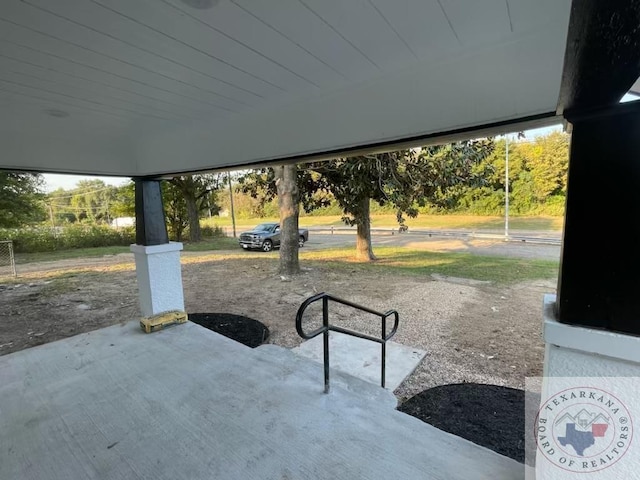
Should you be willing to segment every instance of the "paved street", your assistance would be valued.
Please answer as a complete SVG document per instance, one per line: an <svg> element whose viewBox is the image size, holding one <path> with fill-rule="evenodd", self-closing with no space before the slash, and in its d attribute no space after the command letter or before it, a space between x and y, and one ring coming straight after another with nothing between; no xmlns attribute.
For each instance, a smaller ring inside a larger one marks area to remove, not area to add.
<svg viewBox="0 0 640 480"><path fill-rule="evenodd" d="M406 246L412 248L446 252L465 252L483 255L491 255L524 258L554 260L559 260L561 247L557 245L542 244L525 241L507 241L503 239L487 238L476 238L460 235L461 237L428 235L417 233L390 234L390 232L376 232L372 236L374 248L378 246ZM303 248L318 249L345 246L355 246L356 239L355 233L342 231L334 233L317 233L311 230L308 243Z"/></svg>

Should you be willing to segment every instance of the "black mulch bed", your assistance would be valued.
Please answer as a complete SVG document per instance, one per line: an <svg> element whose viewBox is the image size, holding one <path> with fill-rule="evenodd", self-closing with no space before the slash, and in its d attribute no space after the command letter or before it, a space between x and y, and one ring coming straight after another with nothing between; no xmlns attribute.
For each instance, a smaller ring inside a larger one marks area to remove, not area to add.
<svg viewBox="0 0 640 480"><path fill-rule="evenodd" d="M191 321L252 348L254 348L265 342L269 335L269 330L265 325L258 321L245 316L227 313L189 313L187 318Z"/></svg>
<svg viewBox="0 0 640 480"><path fill-rule="evenodd" d="M494 385L464 383L439 386L419 393L399 406L398 410L418 418L440 429L461 437L522 463L525 463L525 391ZM526 405L537 405L534 399ZM534 457L527 455L527 460Z"/></svg>

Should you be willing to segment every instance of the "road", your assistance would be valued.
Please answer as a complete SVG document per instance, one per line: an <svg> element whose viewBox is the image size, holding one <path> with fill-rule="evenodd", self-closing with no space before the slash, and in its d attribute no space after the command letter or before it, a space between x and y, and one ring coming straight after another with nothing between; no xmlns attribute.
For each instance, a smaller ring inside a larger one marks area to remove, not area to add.
<svg viewBox="0 0 640 480"><path fill-rule="evenodd" d="M456 237L449 233L445 236L428 235L420 233L407 233L390 235L390 232L374 232L372 239L374 248L382 246L404 246L416 249L422 249L441 252L465 252L475 254L534 259L559 260L561 247L557 244L538 243L530 241L505 240L496 238L481 238L471 237L463 231ZM311 230L309 240L304 248L314 250L336 247L349 246L355 247L356 240L355 233L342 231L338 233L322 233Z"/></svg>

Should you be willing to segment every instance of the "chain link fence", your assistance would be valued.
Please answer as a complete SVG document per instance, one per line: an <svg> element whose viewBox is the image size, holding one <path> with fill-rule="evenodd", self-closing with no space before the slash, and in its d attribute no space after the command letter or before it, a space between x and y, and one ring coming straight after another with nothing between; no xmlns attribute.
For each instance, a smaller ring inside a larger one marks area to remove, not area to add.
<svg viewBox="0 0 640 480"><path fill-rule="evenodd" d="M13 249L13 245L12 241L0 241L0 277L5 276L17 276L14 253Z"/></svg>

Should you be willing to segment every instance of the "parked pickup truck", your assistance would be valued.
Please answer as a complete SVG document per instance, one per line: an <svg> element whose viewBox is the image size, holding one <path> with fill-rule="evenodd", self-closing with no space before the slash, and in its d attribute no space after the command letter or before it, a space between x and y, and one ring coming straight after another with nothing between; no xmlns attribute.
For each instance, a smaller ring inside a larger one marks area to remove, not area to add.
<svg viewBox="0 0 640 480"><path fill-rule="evenodd" d="M277 223L263 223L256 226L253 230L240 233L239 242L240 246L244 249L260 249L265 252L271 251L275 248L280 246L280 225ZM302 248L308 239L309 233L307 229L299 229L298 246Z"/></svg>

